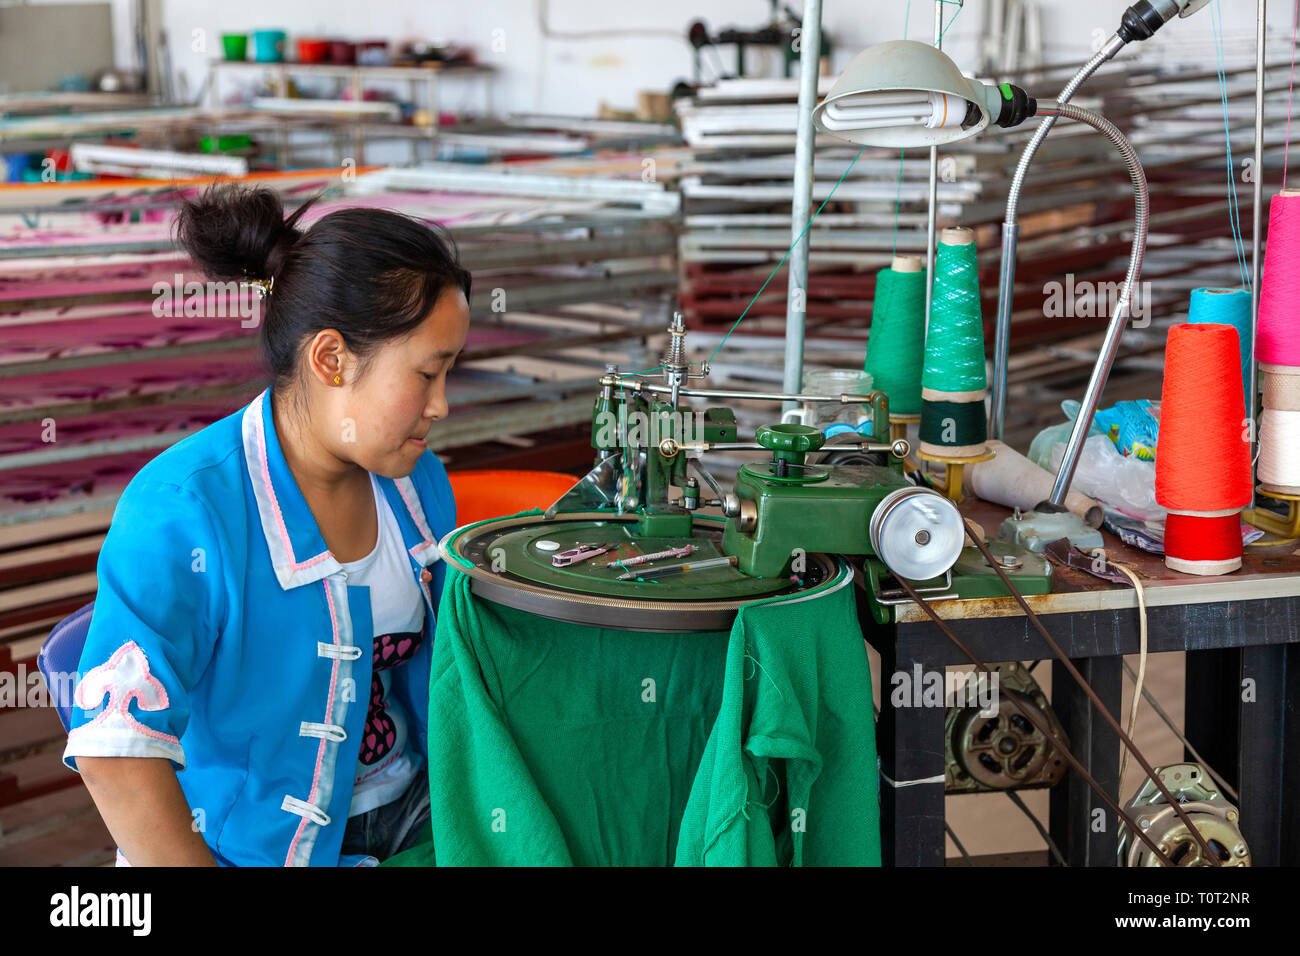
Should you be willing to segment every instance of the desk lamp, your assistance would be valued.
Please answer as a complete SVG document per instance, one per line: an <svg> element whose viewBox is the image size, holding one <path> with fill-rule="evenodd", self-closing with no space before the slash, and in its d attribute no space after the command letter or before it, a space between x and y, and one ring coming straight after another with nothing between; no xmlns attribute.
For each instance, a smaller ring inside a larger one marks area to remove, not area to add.
<svg viewBox="0 0 1300 956"><path fill-rule="evenodd" d="M889 147L942 145L977 135L991 123L1009 129L1036 115L1045 117L1021 158L1010 189L1004 228L992 395L994 436L1001 437L1004 414L1006 363L1017 234L1016 209L1029 163L1058 116L1084 123L1105 136L1118 151L1130 174L1135 195L1135 224L1129 266L1051 494L1029 517L1008 520L1000 534L1022 542L1068 537L1080 547L1100 546L1100 535L1066 510L1064 504L1098 401L1116 355L1145 252L1149 213L1147 182L1136 153L1118 128L1100 114L1072 106L1067 102L1082 83L1129 42L1145 40L1176 14L1185 17L1205 6L1210 0L1139 0L1125 11L1116 34L1084 65L1053 102L1040 102L1010 83L994 85L963 76L951 59L938 49L917 41L892 41L874 46L857 55L812 114L816 128L856 144Z"/></svg>

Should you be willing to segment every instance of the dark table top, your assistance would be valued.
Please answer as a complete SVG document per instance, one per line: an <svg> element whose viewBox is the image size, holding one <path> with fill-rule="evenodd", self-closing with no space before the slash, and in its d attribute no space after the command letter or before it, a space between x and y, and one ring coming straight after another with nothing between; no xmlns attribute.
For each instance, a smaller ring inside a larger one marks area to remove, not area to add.
<svg viewBox="0 0 1300 956"><path fill-rule="evenodd" d="M1197 576L1169 570L1162 557L1127 545L1108 531L1102 531L1107 558L1132 568L1143 583L1147 607L1248 601L1300 597L1300 542L1293 541L1269 546L1249 545L1244 550L1242 569L1223 576ZM1138 607L1136 594L1131 585L1111 583L1076 569L1053 564L1053 594L1026 597L1027 604L1038 614L1062 614ZM932 601L933 608L945 619L993 618L1024 615L1013 597L987 599ZM958 506L963 515L982 525L988 538L996 538L999 524L1010 515L1012 510L971 497ZM896 621L900 624L929 621L923 610L909 603L896 607Z"/></svg>

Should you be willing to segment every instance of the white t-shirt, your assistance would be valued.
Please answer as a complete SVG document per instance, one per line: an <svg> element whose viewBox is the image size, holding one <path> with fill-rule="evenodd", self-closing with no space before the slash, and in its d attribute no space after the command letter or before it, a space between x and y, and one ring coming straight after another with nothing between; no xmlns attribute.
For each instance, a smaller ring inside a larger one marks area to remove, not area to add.
<svg viewBox="0 0 1300 956"><path fill-rule="evenodd" d="M425 603L413 578L399 526L374 474L370 475L376 503L379 530L375 549L367 557L340 565L347 573L349 586L369 586L375 639L372 654L372 684L366 691L367 716L349 816L356 816L399 798L420 771L424 762L407 748L407 716L398 702L388 699L392 667L398 666L418 648L425 622ZM424 634L422 640L430 640L432 635Z"/></svg>

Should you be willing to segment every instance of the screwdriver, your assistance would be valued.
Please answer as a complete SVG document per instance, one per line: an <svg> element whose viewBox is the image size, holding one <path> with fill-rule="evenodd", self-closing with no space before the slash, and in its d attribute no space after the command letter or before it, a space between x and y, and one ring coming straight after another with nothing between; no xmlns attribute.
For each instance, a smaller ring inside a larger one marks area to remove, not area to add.
<svg viewBox="0 0 1300 956"><path fill-rule="evenodd" d="M697 550L697 546L688 544L677 548L672 548L649 554L645 554L620 560L609 561L602 567L611 567L620 566L624 568L635 566L668 557L684 557Z"/></svg>
<svg viewBox="0 0 1300 956"><path fill-rule="evenodd" d="M737 565L737 558L733 556L723 556L706 560L666 566L659 568L647 569L644 574L656 577L729 565L733 566ZM628 572L618 576L617 580L631 580L638 577L637 572Z"/></svg>

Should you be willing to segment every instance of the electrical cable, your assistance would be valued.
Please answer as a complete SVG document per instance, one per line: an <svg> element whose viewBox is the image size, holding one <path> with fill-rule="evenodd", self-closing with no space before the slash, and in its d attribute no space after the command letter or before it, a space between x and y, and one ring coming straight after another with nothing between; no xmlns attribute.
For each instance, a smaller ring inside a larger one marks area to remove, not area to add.
<svg viewBox="0 0 1300 956"><path fill-rule="evenodd" d="M1231 235L1236 253L1243 289L1250 290L1250 280L1246 263L1244 242L1241 235L1240 214L1236 189L1236 174L1231 145L1229 127L1229 114L1226 77L1223 62L1223 48L1221 31L1222 15L1218 0L1214 0L1211 10L1211 24L1215 40L1219 90L1223 108L1228 185L1228 209ZM1262 170L1256 170L1255 175L1262 175Z"/></svg>
<svg viewBox="0 0 1300 956"><path fill-rule="evenodd" d="M1162 707L1152 693L1143 687L1142 694L1153 709L1179 741L1186 747L1193 757L1234 801L1240 802L1239 794L1205 759ZM1121 663L1129 679L1136 682L1136 675L1126 661Z"/></svg>
<svg viewBox="0 0 1300 956"><path fill-rule="evenodd" d="M1136 675L1127 661L1121 661L1124 672L1135 685L1134 702L1130 723L1130 737L1133 733L1139 696L1144 697L1156 713L1192 756L1233 800L1239 802L1239 794L1203 757L1143 683L1146 662L1147 620L1144 598L1144 590L1130 569L1113 561L1109 563L1126 576L1133 583L1138 599L1141 622L1140 637L1141 645L1140 667ZM1122 759L1120 774L1121 785L1125 766Z"/></svg>
<svg viewBox="0 0 1300 956"><path fill-rule="evenodd" d="M1051 853L1062 867L1068 867L1068 864L1059 848L1046 829L1014 790L1004 791L1010 800L1028 817L1047 844Z"/></svg>
<svg viewBox="0 0 1300 956"><path fill-rule="evenodd" d="M1128 734L1131 739L1135 735L1138 711L1144 685L1148 653L1148 631L1144 589L1135 573L1126 566L1110 561L1109 565L1129 579L1135 589L1139 612L1139 666L1135 681L1135 687L1129 719ZM1118 779L1122 787L1129 752L1123 751L1121 757Z"/></svg>

